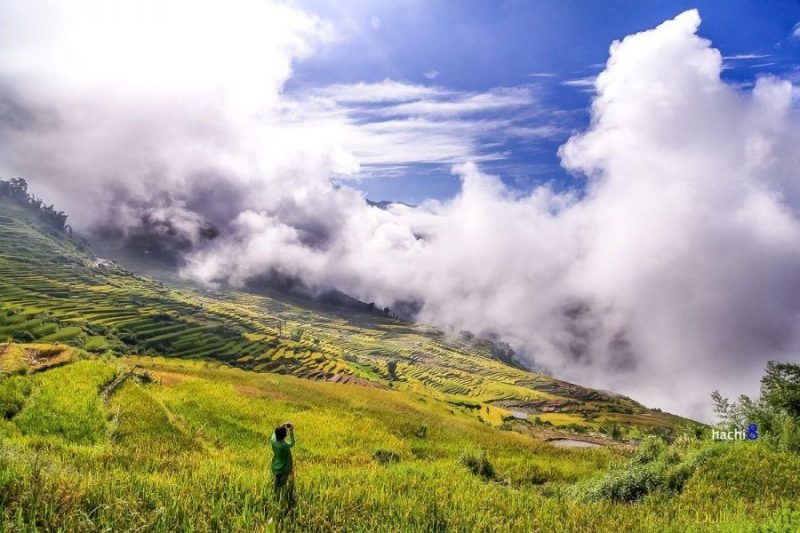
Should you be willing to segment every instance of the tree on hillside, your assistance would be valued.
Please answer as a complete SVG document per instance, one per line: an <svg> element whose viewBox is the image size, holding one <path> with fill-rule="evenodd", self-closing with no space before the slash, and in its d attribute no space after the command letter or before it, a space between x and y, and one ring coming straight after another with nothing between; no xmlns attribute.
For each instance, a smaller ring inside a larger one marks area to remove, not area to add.
<svg viewBox="0 0 800 533"><path fill-rule="evenodd" d="M29 195L27 191L27 182L21 178L12 178L11 180L5 181L0 180L0 194L9 198L19 203L27 204L29 199Z"/></svg>
<svg viewBox="0 0 800 533"><path fill-rule="evenodd" d="M66 225L67 216L63 211L59 211L55 209L53 204L46 206L40 198L32 195L28 192L28 184L23 178L13 178L7 181L0 180L0 195L8 198L18 204L31 209L37 213L45 222L61 231L66 231L67 223Z"/></svg>
<svg viewBox="0 0 800 533"><path fill-rule="evenodd" d="M397 367L397 360L392 359L387 362L387 372L391 381L397 381L398 377L396 373Z"/></svg>
<svg viewBox="0 0 800 533"><path fill-rule="evenodd" d="M765 374L761 380L760 397L755 400L746 395L740 395L736 401L731 401L716 390L711 394L715 413L724 425L730 428L742 428L752 422L758 424L759 434L764 435L768 441L787 451L800 452L800 365L772 361L767 364Z"/></svg>
<svg viewBox="0 0 800 533"><path fill-rule="evenodd" d="M783 410L796 419L800 420L800 365L770 361L768 364L765 375L761 381L761 399L767 404L779 410Z"/></svg>

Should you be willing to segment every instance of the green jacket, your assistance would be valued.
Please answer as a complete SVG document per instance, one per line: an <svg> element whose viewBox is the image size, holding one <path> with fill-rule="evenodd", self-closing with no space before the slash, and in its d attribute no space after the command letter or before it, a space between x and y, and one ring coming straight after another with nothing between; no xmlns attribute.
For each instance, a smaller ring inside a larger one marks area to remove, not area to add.
<svg viewBox="0 0 800 533"><path fill-rule="evenodd" d="M278 441L274 432L271 438L271 445L273 454L271 469L275 476L289 474L292 470L292 460L291 449L295 444L294 434L290 432L283 441Z"/></svg>

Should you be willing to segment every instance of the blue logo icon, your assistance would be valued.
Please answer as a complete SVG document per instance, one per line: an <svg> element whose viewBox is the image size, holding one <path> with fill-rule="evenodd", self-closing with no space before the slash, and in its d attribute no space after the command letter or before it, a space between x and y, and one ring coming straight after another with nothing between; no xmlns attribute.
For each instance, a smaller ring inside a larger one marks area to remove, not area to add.
<svg viewBox="0 0 800 533"><path fill-rule="evenodd" d="M752 423L748 425L747 434L747 440L756 440L758 437L758 427L756 423Z"/></svg>

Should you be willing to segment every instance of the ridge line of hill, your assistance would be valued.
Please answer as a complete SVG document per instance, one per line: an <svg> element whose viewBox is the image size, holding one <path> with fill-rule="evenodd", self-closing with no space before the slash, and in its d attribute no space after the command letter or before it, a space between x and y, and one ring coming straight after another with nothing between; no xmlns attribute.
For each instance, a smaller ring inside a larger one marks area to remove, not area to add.
<svg viewBox="0 0 800 533"><path fill-rule="evenodd" d="M512 366L497 356L497 344L470 335L450 336L431 326L405 322L387 317L316 305L303 305L295 299L236 291L215 291L173 286L131 273L114 263L92 257L84 242L63 231L56 231L25 208L0 197L0 340L59 342L97 353L135 354L215 361L252 371L289 374L308 379L377 386L432 394L488 424L526 431L554 429L626 439L638 439L647 434L673 434L694 422L647 408L629 398L584 387Z"/></svg>

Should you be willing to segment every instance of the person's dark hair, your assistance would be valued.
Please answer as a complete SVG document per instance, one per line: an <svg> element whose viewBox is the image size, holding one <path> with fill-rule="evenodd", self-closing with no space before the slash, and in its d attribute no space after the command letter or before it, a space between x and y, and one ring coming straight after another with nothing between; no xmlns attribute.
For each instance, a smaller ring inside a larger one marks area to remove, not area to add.
<svg viewBox="0 0 800 533"><path fill-rule="evenodd" d="M284 426L280 426L275 429L275 435L277 440L282 442L285 438L287 434L287 428Z"/></svg>

